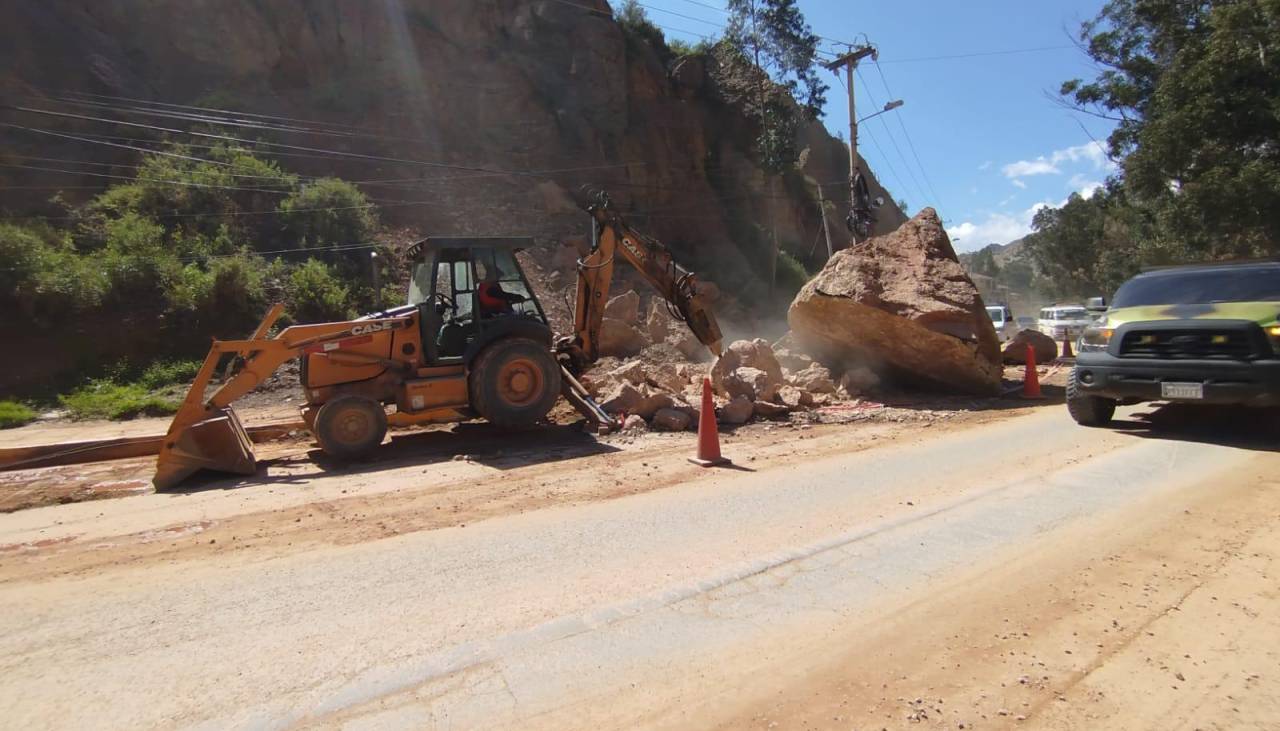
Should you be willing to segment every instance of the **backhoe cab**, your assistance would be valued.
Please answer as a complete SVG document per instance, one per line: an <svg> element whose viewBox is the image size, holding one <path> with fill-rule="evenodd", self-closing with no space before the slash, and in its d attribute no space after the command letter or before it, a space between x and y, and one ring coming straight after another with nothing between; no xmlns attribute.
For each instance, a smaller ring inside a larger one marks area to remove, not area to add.
<svg viewBox="0 0 1280 731"><path fill-rule="evenodd" d="M529 238L429 238L410 247L412 273L407 304L350 321L290 326L268 337L283 308L276 304L248 340L215 341L161 444L154 483L159 490L172 487L201 468L252 475L256 469L251 441L230 404L267 379L285 361L299 357L305 402L302 415L324 452L343 460L366 456L382 442L388 427L459 421L480 417L500 427L523 429L545 418L561 394L601 431L617 426L574 377L598 358L604 305L608 298L615 256L633 265L714 355L721 352L721 334L708 305L699 298L696 276L676 265L664 245L629 228L600 191L583 203L597 226L597 246L579 262L574 333L553 344L552 330L514 254L532 243ZM209 397L204 393L221 361L231 355L239 368Z"/></svg>

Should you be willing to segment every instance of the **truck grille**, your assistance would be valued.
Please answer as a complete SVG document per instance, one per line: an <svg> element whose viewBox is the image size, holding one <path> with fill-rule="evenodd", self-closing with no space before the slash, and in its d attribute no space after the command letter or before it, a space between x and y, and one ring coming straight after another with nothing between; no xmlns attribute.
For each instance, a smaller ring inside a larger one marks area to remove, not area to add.
<svg viewBox="0 0 1280 731"><path fill-rule="evenodd" d="M1126 333L1120 345L1119 357L1163 359L1198 359L1243 360L1252 358L1257 355L1254 345L1247 332L1227 330L1222 331L1202 330L1159 330L1155 331L1135 331Z"/></svg>

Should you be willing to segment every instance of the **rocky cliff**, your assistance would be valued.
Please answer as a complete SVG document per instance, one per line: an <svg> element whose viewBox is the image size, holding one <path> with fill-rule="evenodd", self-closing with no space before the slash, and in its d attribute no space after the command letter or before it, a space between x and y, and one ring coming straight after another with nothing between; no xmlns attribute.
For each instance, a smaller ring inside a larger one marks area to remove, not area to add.
<svg viewBox="0 0 1280 731"><path fill-rule="evenodd" d="M625 32L603 0L49 0L11 5L0 29L0 95L11 105L105 119L115 123L7 109L0 117L11 124L80 136L109 135L120 145L164 135L140 125L190 129L200 117L174 118L125 99L235 110L273 116L303 130L286 133L246 124L235 133L305 147L394 159L343 158L295 149L280 158L289 168L305 174L334 174L363 183L370 197L384 203L383 219L423 233L530 234L547 243L584 238L588 220L572 205L571 192L584 182L605 186L637 226L666 241L682 259L711 279L740 289L768 272L769 235L774 226L781 246L815 270L826 256L812 183L821 182L828 196L841 201L848 170L845 146L816 122L799 131L802 164L797 172L768 181L755 162L752 147L757 131L747 115L743 79L714 53L681 57ZM7 127L0 132L0 162L79 170L56 162L32 163L28 156L119 164L133 162L130 150ZM0 184L25 188L7 192L3 206L13 212L37 211L54 187L66 186L66 198L85 197L110 179L3 166ZM842 225L847 206L838 203L829 216L836 243L848 240ZM889 203L880 213L881 233L905 219L876 184ZM127 175L130 169L102 167L96 171Z"/></svg>

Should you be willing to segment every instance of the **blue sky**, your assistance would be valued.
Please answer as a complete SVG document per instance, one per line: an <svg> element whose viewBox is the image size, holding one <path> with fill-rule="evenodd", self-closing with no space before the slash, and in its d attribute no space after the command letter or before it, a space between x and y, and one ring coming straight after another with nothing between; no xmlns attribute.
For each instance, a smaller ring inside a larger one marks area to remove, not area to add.
<svg viewBox="0 0 1280 731"><path fill-rule="evenodd" d="M938 209L959 251L975 250L989 243L1006 243L1027 233L1036 208L1061 204L1072 191L1088 195L1112 169L1100 145L1110 131L1109 123L1082 115L1072 115L1046 97L1071 77L1092 78L1096 73L1086 57L1070 46L1081 22L1095 16L1105 0L908 0L876 3L859 0L800 0L800 5L816 34L840 41L860 42L864 35L879 48L879 66L864 59L855 82L859 118L880 108L891 98L904 100L905 106L863 123L859 133L860 152L895 197L906 201L913 213L926 204ZM724 23L723 0L641 0L651 18L669 37L693 41ZM824 70L830 89L824 122L847 137L848 114L844 87ZM1022 50L1047 49L1029 52L941 59L935 57Z"/></svg>

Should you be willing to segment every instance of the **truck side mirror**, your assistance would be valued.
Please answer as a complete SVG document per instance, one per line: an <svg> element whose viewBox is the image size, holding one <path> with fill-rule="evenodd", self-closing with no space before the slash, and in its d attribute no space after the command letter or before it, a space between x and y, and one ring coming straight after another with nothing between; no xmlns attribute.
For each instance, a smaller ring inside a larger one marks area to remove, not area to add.
<svg viewBox="0 0 1280 731"><path fill-rule="evenodd" d="M1108 307L1107 300L1103 297L1092 297L1087 299L1085 305L1086 309L1092 312L1105 312Z"/></svg>

